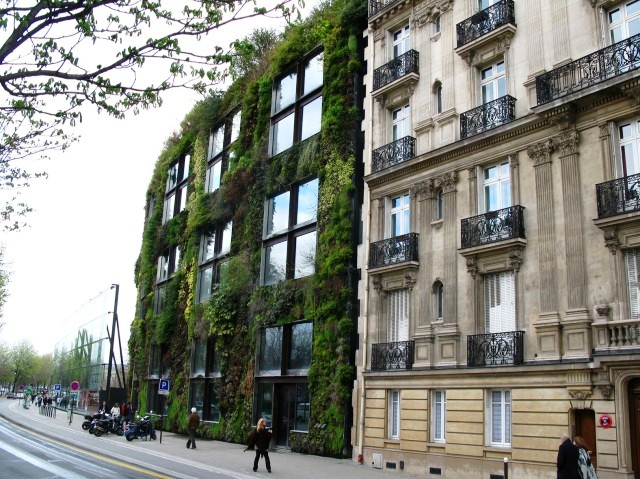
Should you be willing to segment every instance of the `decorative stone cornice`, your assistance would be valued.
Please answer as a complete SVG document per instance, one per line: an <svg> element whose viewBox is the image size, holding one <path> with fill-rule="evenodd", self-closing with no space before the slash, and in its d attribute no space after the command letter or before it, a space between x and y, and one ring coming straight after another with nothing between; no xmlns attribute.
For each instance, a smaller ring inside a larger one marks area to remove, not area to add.
<svg viewBox="0 0 640 479"><path fill-rule="evenodd" d="M437 188L441 188L444 193L451 193L456 191L455 186L457 182L457 171L451 171L453 172L446 173L434 179L435 187Z"/></svg>
<svg viewBox="0 0 640 479"><path fill-rule="evenodd" d="M509 260L510 266L515 270L513 271L518 272L523 261L523 250L521 246L517 248L513 248L509 250Z"/></svg>
<svg viewBox="0 0 640 479"><path fill-rule="evenodd" d="M477 169L474 165L473 167L468 168L468 177L469 181L476 180L477 178Z"/></svg>
<svg viewBox="0 0 640 479"><path fill-rule="evenodd" d="M581 389L579 390L569 390L568 392L572 399L581 400L586 400L592 397L592 390L588 389Z"/></svg>
<svg viewBox="0 0 640 479"><path fill-rule="evenodd" d="M599 138L603 139L611 136L610 126L610 122L600 122L599 124L598 122L599 132Z"/></svg>
<svg viewBox="0 0 640 479"><path fill-rule="evenodd" d="M534 162L534 167L540 166L547 163L551 163L551 154L554 149L554 142L550 139L532 145L527 148L527 152L529 156Z"/></svg>
<svg viewBox="0 0 640 479"><path fill-rule="evenodd" d="M412 290L416 282L417 281L415 272L409 270L405 272L404 277L404 282L406 287L410 290Z"/></svg>
<svg viewBox="0 0 640 479"><path fill-rule="evenodd" d="M598 385L597 387L604 399L608 400L612 399L612 397L614 390L613 386L609 384L605 385Z"/></svg>
<svg viewBox="0 0 640 479"><path fill-rule="evenodd" d="M575 129L568 129L562 131L555 139L555 143L559 148L561 157L572 155L577 153L578 149L579 137L579 132Z"/></svg>

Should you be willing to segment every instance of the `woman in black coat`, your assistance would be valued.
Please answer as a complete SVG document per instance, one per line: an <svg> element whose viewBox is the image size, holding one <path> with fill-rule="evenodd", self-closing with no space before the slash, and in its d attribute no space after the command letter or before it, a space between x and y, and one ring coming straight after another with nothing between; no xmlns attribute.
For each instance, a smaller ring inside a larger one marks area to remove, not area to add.
<svg viewBox="0 0 640 479"><path fill-rule="evenodd" d="M255 430L249 435L248 442L248 449L255 449L256 453L254 461L253 472L257 471L259 460L261 456L265 458L265 462L267 470L270 474L271 470L271 466L268 451L272 435L272 431L266 428L266 420L262 417L258 422Z"/></svg>

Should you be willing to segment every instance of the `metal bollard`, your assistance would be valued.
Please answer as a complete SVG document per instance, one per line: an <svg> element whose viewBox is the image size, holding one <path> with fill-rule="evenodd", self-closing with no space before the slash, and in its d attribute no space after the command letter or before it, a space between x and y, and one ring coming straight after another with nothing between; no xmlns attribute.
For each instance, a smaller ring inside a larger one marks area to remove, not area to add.
<svg viewBox="0 0 640 479"><path fill-rule="evenodd" d="M508 479L509 478L508 471L508 466L509 460L506 456L504 459L504 479Z"/></svg>

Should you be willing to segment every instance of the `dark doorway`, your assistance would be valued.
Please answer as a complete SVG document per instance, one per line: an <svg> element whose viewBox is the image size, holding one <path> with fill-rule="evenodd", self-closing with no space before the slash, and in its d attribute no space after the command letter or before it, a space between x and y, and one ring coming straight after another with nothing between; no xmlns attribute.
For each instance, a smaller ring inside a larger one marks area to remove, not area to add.
<svg viewBox="0 0 640 479"><path fill-rule="evenodd" d="M589 447L591 459L594 468L597 469L597 454L596 445L595 422L595 412L590 409L578 409L574 411L576 431L576 435L581 436L585 441Z"/></svg>
<svg viewBox="0 0 640 479"><path fill-rule="evenodd" d="M631 457L634 474L634 479L640 479L640 379L636 378L629 383L629 409L631 449L630 453Z"/></svg>
<svg viewBox="0 0 640 479"><path fill-rule="evenodd" d="M295 422L296 386L291 384L276 385L275 421L275 440L277 446L289 447L288 443L289 433L294 427Z"/></svg>

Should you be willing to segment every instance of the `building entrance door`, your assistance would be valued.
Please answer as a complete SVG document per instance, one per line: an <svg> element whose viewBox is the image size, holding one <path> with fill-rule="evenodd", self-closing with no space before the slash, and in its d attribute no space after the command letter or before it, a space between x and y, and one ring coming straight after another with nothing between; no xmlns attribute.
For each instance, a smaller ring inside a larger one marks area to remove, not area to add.
<svg viewBox="0 0 640 479"><path fill-rule="evenodd" d="M636 378L629 383L629 416L631 447L630 453L635 479L640 479L640 379Z"/></svg>
<svg viewBox="0 0 640 479"><path fill-rule="evenodd" d="M289 437L289 432L294 428L295 422L296 386L291 384L281 384L276 386L276 403L274 409L275 431L275 438L277 446L289 447L288 441Z"/></svg>
<svg viewBox="0 0 640 479"><path fill-rule="evenodd" d="M581 436L588 445L591 452L591 460L595 470L597 468L597 454L596 445L595 422L595 412L590 409L576 409L574 413L576 429L576 435Z"/></svg>

